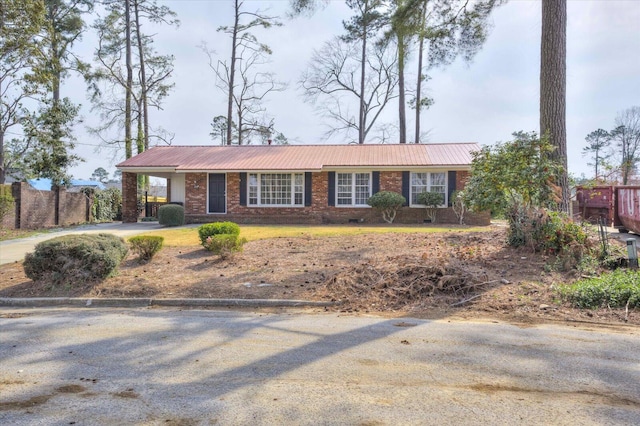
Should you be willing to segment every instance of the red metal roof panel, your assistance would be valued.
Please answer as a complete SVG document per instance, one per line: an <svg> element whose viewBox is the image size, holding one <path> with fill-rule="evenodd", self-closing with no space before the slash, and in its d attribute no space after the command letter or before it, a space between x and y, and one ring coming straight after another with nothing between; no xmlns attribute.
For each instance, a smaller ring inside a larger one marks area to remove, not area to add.
<svg viewBox="0 0 640 426"><path fill-rule="evenodd" d="M213 170L228 171L277 170L318 170L330 168L353 167L417 167L440 166L465 166L471 163L471 152L480 148L476 143L452 143L448 144L343 145L280 145L240 146L176 146L154 147L119 164L118 168L173 168L177 171Z"/></svg>

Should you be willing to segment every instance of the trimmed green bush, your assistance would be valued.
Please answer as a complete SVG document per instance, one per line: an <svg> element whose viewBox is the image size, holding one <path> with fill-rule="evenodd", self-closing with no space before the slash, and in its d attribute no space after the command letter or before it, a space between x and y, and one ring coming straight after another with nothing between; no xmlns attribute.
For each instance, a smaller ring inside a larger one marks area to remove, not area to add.
<svg viewBox="0 0 640 426"><path fill-rule="evenodd" d="M142 235L129 238L129 243L133 252L138 253L138 261L141 263L150 261L157 252L159 252L163 245L164 237L160 236L146 236Z"/></svg>
<svg viewBox="0 0 640 426"><path fill-rule="evenodd" d="M220 234L207 237L203 245L206 249L214 254L219 255L223 260L229 257L234 253L239 252L243 250L243 245L248 241L244 238L239 238L239 236L234 234Z"/></svg>
<svg viewBox="0 0 640 426"><path fill-rule="evenodd" d="M72 285L84 283L91 280L102 279L114 274L122 260L126 257L128 250L127 246L123 239L111 234L80 234L57 237L37 244L34 252L26 254L23 266L27 276L34 281L48 280L53 284L67 283Z"/></svg>
<svg viewBox="0 0 640 426"><path fill-rule="evenodd" d="M420 204L425 206L427 212L427 216L432 223L436 223L437 208L445 203L445 197L443 193L435 192L422 192L417 195L417 202Z"/></svg>
<svg viewBox="0 0 640 426"><path fill-rule="evenodd" d="M396 216L397 210L403 206L406 202L406 198L402 195L398 193L390 191L380 191L367 200L368 205L380 211L383 217L383 220L388 223L392 223Z"/></svg>
<svg viewBox="0 0 640 426"><path fill-rule="evenodd" d="M169 226L179 226L184 225L185 218L184 207L176 204L169 204L158 207L158 220L160 225Z"/></svg>
<svg viewBox="0 0 640 426"><path fill-rule="evenodd" d="M201 225L198 229L199 238L202 245L204 246L206 242L208 237L211 237L217 235L229 234L238 236L240 233L240 229L239 225L233 222L226 221L228 222L218 222Z"/></svg>
<svg viewBox="0 0 640 426"><path fill-rule="evenodd" d="M635 271L618 269L612 272L603 274L598 277L580 280L572 284L559 286L557 290L562 300L570 303L574 306L579 308L618 307L627 307L627 303L630 308L640 307L640 271Z"/></svg>

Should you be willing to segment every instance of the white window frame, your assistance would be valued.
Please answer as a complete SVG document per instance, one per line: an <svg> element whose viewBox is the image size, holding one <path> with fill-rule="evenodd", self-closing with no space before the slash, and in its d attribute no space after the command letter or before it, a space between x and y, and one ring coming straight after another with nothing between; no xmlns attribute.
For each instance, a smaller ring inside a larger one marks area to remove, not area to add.
<svg viewBox="0 0 640 426"><path fill-rule="evenodd" d="M415 187L413 183L415 174L427 174L427 179L426 192L431 192L432 182L432 175L436 174L440 174L444 175L444 204L437 207L444 208L448 206L448 187L449 189L448 175L447 171L411 171L410 174L410 207L419 207L424 208L425 206L423 204L413 203L414 195L420 192L414 192L414 187Z"/></svg>
<svg viewBox="0 0 640 426"><path fill-rule="evenodd" d="M360 171L354 172L336 172L335 181L335 206L343 208L358 207L365 207L370 208L365 199L364 204L356 204L356 175L368 175L368 191L367 200L372 194L372 187L373 183L372 176L372 172ZM340 175L351 175L351 189L350 187L351 203L349 204L339 204L339 187Z"/></svg>
<svg viewBox="0 0 640 426"><path fill-rule="evenodd" d="M305 206L305 174L296 172L290 173L282 173L274 172L272 173L247 173L247 184L246 188L247 202L247 207L270 207L301 208ZM291 191L289 204L263 204L262 189L262 180L263 176L271 176L274 175L288 175L290 179ZM295 204L296 194L301 194L301 204ZM296 176L300 176L301 180L301 184L296 184ZM252 176L256 176L256 185L252 185ZM256 199L256 203L252 203L252 199ZM251 189L255 189L254 193Z"/></svg>

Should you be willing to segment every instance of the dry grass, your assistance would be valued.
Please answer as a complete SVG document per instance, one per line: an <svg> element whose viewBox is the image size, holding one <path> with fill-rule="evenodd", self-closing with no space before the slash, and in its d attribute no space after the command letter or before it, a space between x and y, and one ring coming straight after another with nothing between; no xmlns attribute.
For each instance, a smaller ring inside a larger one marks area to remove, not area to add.
<svg viewBox="0 0 640 426"><path fill-rule="evenodd" d="M277 238L306 238L344 236L372 234L384 234L393 233L397 234L418 233L469 232L475 232L488 231L490 227L474 227L454 225L445 226L433 225L405 225L395 226L373 225L317 225L313 226L303 225L294 226L290 225L241 225L241 236L250 241ZM155 235L164 237L165 245L178 247L199 245L197 227L182 227L180 228L170 228L147 233L144 235Z"/></svg>

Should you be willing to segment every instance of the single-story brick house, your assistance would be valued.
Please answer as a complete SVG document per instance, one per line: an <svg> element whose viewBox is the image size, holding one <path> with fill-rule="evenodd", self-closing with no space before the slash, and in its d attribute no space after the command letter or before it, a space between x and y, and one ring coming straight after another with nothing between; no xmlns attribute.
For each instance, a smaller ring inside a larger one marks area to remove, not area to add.
<svg viewBox="0 0 640 426"><path fill-rule="evenodd" d="M446 202L438 212L438 221L444 223L456 223L456 218L450 207L449 199L452 192L463 188L470 169L471 153L480 148L474 143L450 143L446 144L341 145L185 146L154 147L117 165L122 172L123 192L123 221L136 222L137 175L142 174L167 179L168 201L184 203L187 223L197 223L229 220L241 223L315 223L382 222L381 216L366 204L367 198L379 191L393 191L403 194L408 201L395 218L398 223L423 223L426 216L424 206L417 205L417 194L426 191L443 192ZM468 215L467 224L489 224L489 214Z"/></svg>

